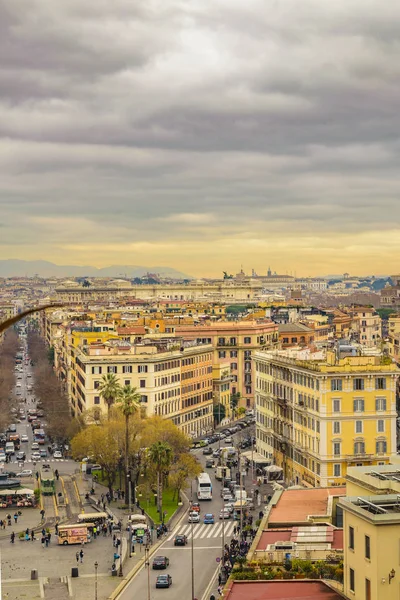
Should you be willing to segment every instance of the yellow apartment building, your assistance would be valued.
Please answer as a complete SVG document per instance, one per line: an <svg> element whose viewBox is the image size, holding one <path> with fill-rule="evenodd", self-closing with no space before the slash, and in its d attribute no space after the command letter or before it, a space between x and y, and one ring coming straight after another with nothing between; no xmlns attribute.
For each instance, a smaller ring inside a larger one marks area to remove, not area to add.
<svg viewBox="0 0 400 600"><path fill-rule="evenodd" d="M346 478L346 496L341 498L337 509L343 511L344 549L344 592L348 598L371 600L397 600L400 596L399 538L400 522L400 492L399 463L396 458L394 464L373 467L349 468Z"/></svg>
<svg viewBox="0 0 400 600"><path fill-rule="evenodd" d="M130 385L137 388L141 395L142 406L147 415L158 415L170 419L185 433L193 437L199 436L211 430L213 425L212 347L208 345L200 345L175 338L158 340L149 340L135 345L119 339L110 339L106 342L95 342L90 344L89 338L85 338L88 343L76 344L77 335L73 335L70 346L71 366L70 398L73 414L77 414L93 407L98 407L104 411L108 410L99 392L102 376L108 373L114 373L121 385Z"/></svg>
<svg viewBox="0 0 400 600"><path fill-rule="evenodd" d="M225 408L225 418L232 418L230 400L232 392L232 384L233 380L230 369L230 362L228 361L223 363L223 362L213 366L213 395L214 405L222 404Z"/></svg>
<svg viewBox="0 0 400 600"><path fill-rule="evenodd" d="M283 468L286 481L309 486L324 486L343 485L348 466L387 464L396 453L396 383L399 376L399 369L390 359L374 356L344 356L338 352L322 352L298 351L256 352L254 356L256 375L256 443L258 452Z"/></svg>
<svg viewBox="0 0 400 600"><path fill-rule="evenodd" d="M208 343L213 345L213 365L229 362L232 379L232 393L241 393L240 406L254 407L254 367L253 356L255 351L263 348L268 349L278 346L278 325L267 319L261 321L250 321L220 322L214 323L206 322L191 326L183 325L175 327L176 334L186 339L195 340L199 343Z"/></svg>

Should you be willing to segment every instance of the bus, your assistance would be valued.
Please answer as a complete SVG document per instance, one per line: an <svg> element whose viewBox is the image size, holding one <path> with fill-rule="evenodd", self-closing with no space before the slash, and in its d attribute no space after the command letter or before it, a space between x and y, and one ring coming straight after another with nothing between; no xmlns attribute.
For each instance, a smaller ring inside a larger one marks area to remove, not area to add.
<svg viewBox="0 0 400 600"><path fill-rule="evenodd" d="M58 544L61 545L80 544L84 544L90 541L90 535L88 529L89 524L74 524L72 525L59 525L58 530Z"/></svg>
<svg viewBox="0 0 400 600"><path fill-rule="evenodd" d="M43 429L39 428L40 429L34 429L33 431L34 441L40 444L40 445L44 445L45 443L45 433Z"/></svg>
<svg viewBox="0 0 400 600"><path fill-rule="evenodd" d="M212 500L212 485L210 477L208 473L202 472L204 473L200 473L196 479L197 481L197 496L198 500Z"/></svg>

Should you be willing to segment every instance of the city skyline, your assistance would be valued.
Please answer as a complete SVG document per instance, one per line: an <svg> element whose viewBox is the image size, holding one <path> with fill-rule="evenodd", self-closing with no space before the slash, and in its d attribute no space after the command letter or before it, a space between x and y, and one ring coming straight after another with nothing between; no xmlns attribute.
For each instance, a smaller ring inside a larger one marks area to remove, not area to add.
<svg viewBox="0 0 400 600"><path fill-rule="evenodd" d="M304 276L348 272L360 275L397 272L397 257L400 250L399 160L398 67L393 50L400 24L400 7L373 1L366 7L360 0L323 3L315 0L270 2L251 0L244 5L239 0L154 2L119 0L113 3L39 0L11 4L0 0L2 70L0 74L0 257L6 259L50 260L60 264L105 266L114 264L165 265L195 276L218 277L224 271L264 271L270 263L278 273L295 272Z"/></svg>

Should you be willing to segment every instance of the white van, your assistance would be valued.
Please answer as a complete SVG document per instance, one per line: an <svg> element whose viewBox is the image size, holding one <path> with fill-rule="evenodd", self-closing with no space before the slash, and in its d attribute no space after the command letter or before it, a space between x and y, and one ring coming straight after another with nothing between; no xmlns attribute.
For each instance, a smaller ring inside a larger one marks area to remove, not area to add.
<svg viewBox="0 0 400 600"><path fill-rule="evenodd" d="M14 454L15 453L15 449L14 442L6 442L5 451L6 455Z"/></svg>

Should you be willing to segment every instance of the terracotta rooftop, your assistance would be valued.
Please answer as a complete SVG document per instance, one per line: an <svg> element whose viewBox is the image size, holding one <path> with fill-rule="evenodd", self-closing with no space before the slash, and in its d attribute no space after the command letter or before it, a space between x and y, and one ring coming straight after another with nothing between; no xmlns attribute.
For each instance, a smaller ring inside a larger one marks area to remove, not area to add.
<svg viewBox="0 0 400 600"><path fill-rule="evenodd" d="M320 524L322 525L311 525L288 528L269 529L263 532L257 546L257 550L264 551L268 545L280 542L289 542L304 544L310 543L313 544L331 544L332 549L343 549L343 530Z"/></svg>
<svg viewBox="0 0 400 600"><path fill-rule="evenodd" d="M328 502L330 497L345 496L346 492L346 487L333 487L329 488L318 488L295 490L284 490L277 503L270 512L269 521L270 526L280 523L294 523L292 524L308 522L308 515L327 515L328 509Z"/></svg>
<svg viewBox="0 0 400 600"><path fill-rule="evenodd" d="M231 584L226 595L224 596L224 600L343 600L344 597L320 581L308 581L295 580L291 581L238 581Z"/></svg>
<svg viewBox="0 0 400 600"><path fill-rule="evenodd" d="M145 327L141 326L137 326L133 327L118 327L117 330L118 334L120 335L127 334L125 335L138 334L145 334L146 332Z"/></svg>

